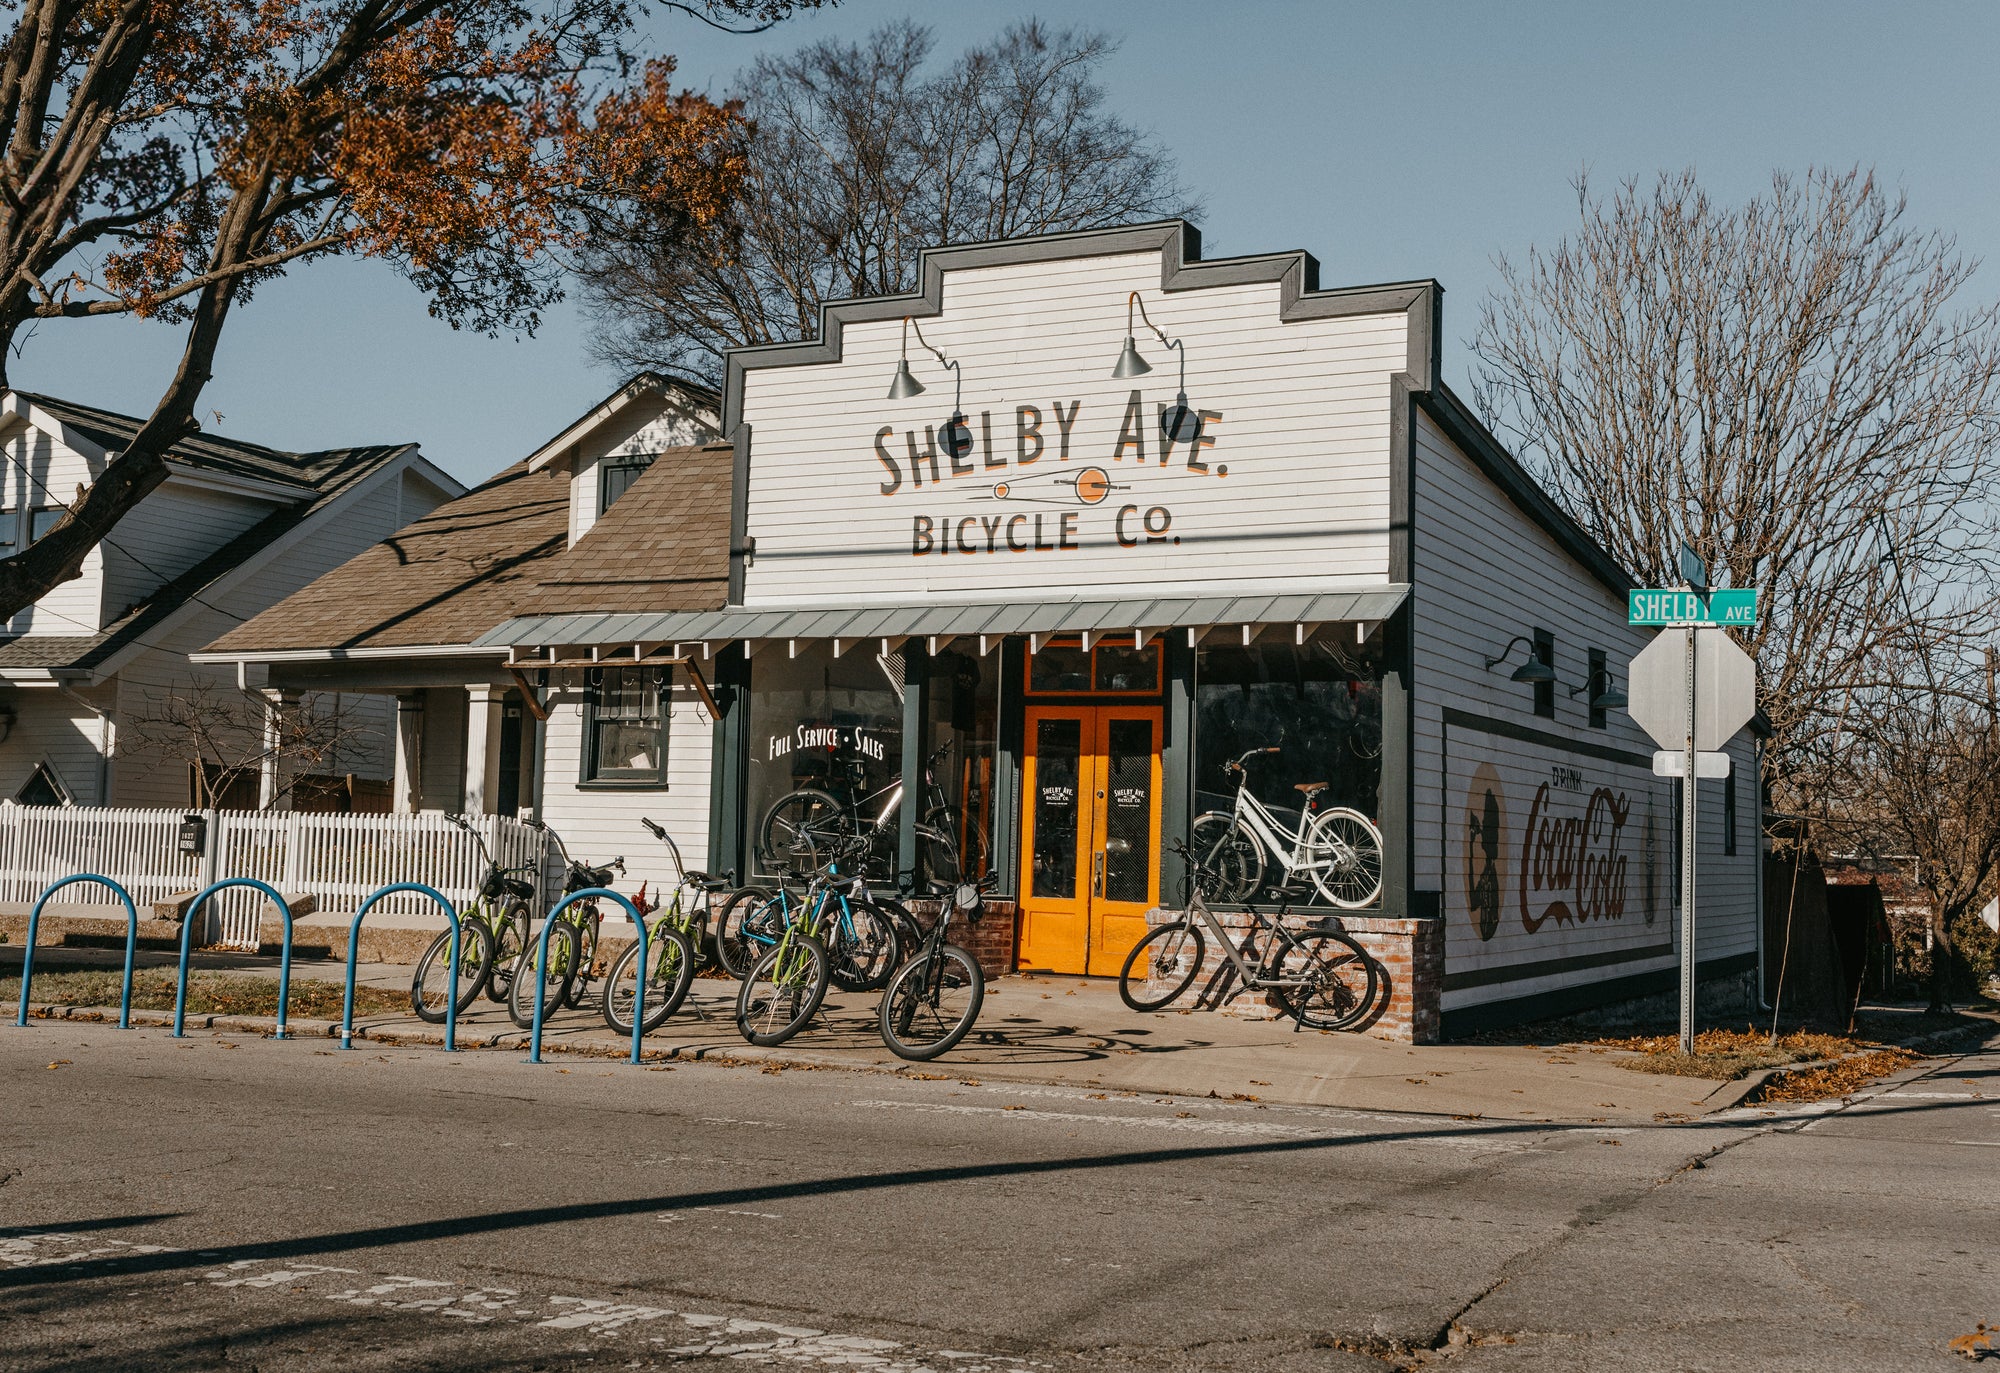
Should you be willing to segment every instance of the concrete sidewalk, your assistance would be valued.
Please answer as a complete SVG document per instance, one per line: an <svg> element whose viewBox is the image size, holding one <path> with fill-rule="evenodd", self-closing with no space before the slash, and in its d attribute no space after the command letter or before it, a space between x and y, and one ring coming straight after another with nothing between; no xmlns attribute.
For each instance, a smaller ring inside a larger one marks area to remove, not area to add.
<svg viewBox="0 0 2000 1373"><path fill-rule="evenodd" d="M1295 1030L1290 1020L1257 1021L1211 1012L1135 1013L1124 1005L1112 980L1021 975L990 981L980 1023L964 1043L935 1064L907 1064L886 1050L875 1027L878 994L831 993L817 1023L785 1046L765 1050L744 1043L734 1024L736 982L700 978L680 1012L645 1039L646 1056L776 1068L834 1069L1042 1084L1125 1093L1167 1094L1496 1120L1652 1124L1656 1119L1695 1116L1738 1104L1749 1084L1640 1073L1619 1067L1620 1052L1465 1044L1416 1047L1354 1035ZM552 1014L544 1035L545 1054L624 1055L630 1040L606 1028L595 1006L594 998L584 1009ZM527 1040L500 1008L482 998L457 1021L460 1047L523 1048ZM441 1042L441 1030L407 1015L357 1018L356 1032L379 1043ZM70 949L37 952L37 968L122 965L122 954ZM196 955L198 967L276 977L276 960L246 955ZM357 969L360 984L406 992L411 970L402 964L366 964ZM343 979L344 964L309 959L294 963L294 978ZM270 1021L190 1016L190 1023L251 1033L268 1028ZM299 1037L338 1031L322 1022L292 1020ZM37 1014L90 1015L85 1009L56 1007L37 995ZM0 946L0 968L17 973L20 951ZM171 957L141 954L142 964L173 966Z"/></svg>

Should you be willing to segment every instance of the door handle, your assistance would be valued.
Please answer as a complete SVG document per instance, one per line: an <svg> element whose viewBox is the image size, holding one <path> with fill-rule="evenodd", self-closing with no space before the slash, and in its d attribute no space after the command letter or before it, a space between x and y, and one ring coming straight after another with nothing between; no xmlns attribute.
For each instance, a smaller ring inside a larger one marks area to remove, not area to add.
<svg viewBox="0 0 2000 1373"><path fill-rule="evenodd" d="M1093 892L1094 896L1101 899L1104 894L1105 854L1101 849L1093 854L1093 867L1094 871L1093 886Z"/></svg>

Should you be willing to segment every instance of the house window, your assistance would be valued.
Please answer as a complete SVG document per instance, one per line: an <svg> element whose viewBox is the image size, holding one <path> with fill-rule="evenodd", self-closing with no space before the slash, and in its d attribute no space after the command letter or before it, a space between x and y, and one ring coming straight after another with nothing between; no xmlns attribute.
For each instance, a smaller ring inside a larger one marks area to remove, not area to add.
<svg viewBox="0 0 2000 1373"><path fill-rule="evenodd" d="M29 535L29 540L31 544L40 540L55 527L57 523L67 512L66 507L38 507L32 511Z"/></svg>
<svg viewBox="0 0 2000 1373"><path fill-rule="evenodd" d="M1605 708L1597 703L1598 699L1609 691L1609 682L1606 650L1594 648L1588 654L1588 671L1585 688L1588 705L1588 723L1591 728L1602 729L1607 727L1607 713Z"/></svg>
<svg viewBox="0 0 2000 1373"><path fill-rule="evenodd" d="M584 706L585 724L584 782L653 786L664 784L667 735L665 702L669 679L662 668L609 667L593 670L594 680L587 684Z"/></svg>
<svg viewBox="0 0 2000 1373"><path fill-rule="evenodd" d="M0 558L11 557L18 551L20 512L17 508L0 508Z"/></svg>
<svg viewBox="0 0 2000 1373"><path fill-rule="evenodd" d="M23 806L55 807L71 804L74 799L46 763L37 765L15 796L15 802Z"/></svg>
<svg viewBox="0 0 2000 1373"><path fill-rule="evenodd" d="M600 463L600 485L598 514L602 515L655 461L657 454L642 454L603 459Z"/></svg>
<svg viewBox="0 0 2000 1373"><path fill-rule="evenodd" d="M1736 770L1732 767L1730 774L1725 780L1724 799L1724 854L1734 856L1738 850L1738 778Z"/></svg>
<svg viewBox="0 0 2000 1373"><path fill-rule="evenodd" d="M1555 682L1552 680L1534 683L1534 714L1546 718L1555 718ZM1552 632L1538 628L1533 631L1533 653L1536 660L1553 669L1555 648Z"/></svg>

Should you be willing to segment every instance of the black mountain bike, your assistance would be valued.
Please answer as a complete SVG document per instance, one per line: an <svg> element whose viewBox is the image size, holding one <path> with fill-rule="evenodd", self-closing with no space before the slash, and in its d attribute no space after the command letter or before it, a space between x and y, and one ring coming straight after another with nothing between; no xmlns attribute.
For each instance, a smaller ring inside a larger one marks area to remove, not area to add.
<svg viewBox="0 0 2000 1373"><path fill-rule="evenodd" d="M983 1004L984 978L976 958L965 948L946 942L946 931L955 910L975 924L982 914L984 893L998 880L992 876L980 883L932 884L932 894L941 898L939 914L913 955L891 977L880 1002L879 1029L885 1044L902 1059L932 1061L954 1048L974 1026Z"/></svg>

